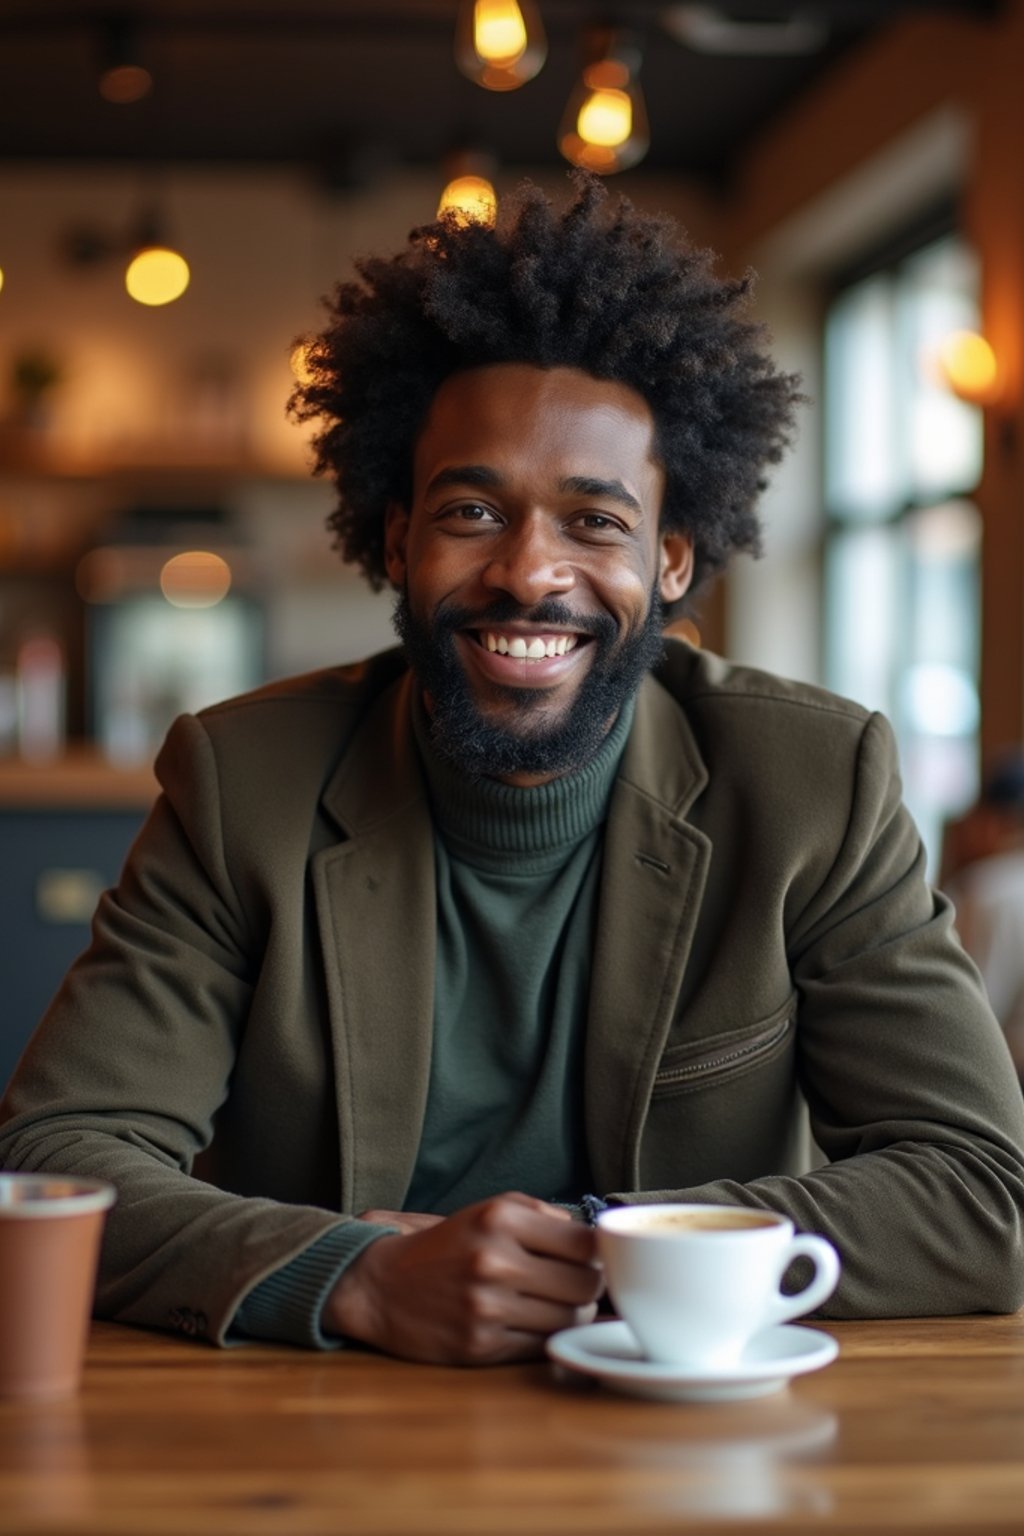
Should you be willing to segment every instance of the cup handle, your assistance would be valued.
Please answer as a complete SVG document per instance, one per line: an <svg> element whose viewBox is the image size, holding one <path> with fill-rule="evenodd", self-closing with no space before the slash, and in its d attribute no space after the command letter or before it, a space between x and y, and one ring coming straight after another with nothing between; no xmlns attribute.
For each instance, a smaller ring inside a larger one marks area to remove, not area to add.
<svg viewBox="0 0 1024 1536"><path fill-rule="evenodd" d="M769 1326L774 1326L806 1314L823 1302L832 1294L838 1282L840 1271L840 1261L836 1250L828 1240L817 1235L799 1234L792 1241L787 1250L780 1277L796 1257L808 1257L814 1262L816 1272L805 1288L793 1295L777 1295L772 1304Z"/></svg>

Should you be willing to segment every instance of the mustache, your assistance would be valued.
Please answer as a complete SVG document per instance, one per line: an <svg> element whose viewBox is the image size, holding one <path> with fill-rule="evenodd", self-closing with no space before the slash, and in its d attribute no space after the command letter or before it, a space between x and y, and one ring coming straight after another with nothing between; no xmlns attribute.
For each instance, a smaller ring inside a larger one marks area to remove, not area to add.
<svg viewBox="0 0 1024 1536"><path fill-rule="evenodd" d="M551 598L529 607L524 607L512 599L505 597L497 599L484 610L474 610L454 604L440 603L433 617L434 628L450 633L464 629L479 629L517 622L532 628L557 627L570 629L598 640L614 641L618 634L617 625L611 615L577 614L564 602Z"/></svg>

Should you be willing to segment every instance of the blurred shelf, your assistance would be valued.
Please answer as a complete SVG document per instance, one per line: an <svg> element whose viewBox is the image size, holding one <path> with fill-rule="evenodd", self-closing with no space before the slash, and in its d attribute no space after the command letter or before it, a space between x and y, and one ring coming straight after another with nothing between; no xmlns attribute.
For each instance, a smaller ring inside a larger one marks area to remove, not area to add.
<svg viewBox="0 0 1024 1536"><path fill-rule="evenodd" d="M246 447L183 440L179 445L163 439L137 442L95 453L83 453L57 448L49 433L0 423L0 477L95 481L141 478L177 479L201 476L208 478L308 482L312 473L305 463L265 459Z"/></svg>
<svg viewBox="0 0 1024 1536"><path fill-rule="evenodd" d="M29 760L17 757L0 758L0 809L61 808L146 809L155 798L158 786L150 764L127 767L114 765L93 748L78 745L52 760Z"/></svg>

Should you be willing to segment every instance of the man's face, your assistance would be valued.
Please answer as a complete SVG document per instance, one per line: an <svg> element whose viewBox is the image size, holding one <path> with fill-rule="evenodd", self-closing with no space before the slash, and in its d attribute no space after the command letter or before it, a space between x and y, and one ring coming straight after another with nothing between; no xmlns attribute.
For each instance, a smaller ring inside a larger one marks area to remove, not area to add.
<svg viewBox="0 0 1024 1536"><path fill-rule="evenodd" d="M596 379L576 369L500 364L456 374L439 388L416 445L411 507L390 509L386 539L388 574L401 595L395 619L430 710L437 742L466 770L521 783L539 782L589 761L624 703L660 652L661 603L684 595L693 572L691 540L658 528L665 477L656 453L654 420L643 397L625 385Z"/></svg>

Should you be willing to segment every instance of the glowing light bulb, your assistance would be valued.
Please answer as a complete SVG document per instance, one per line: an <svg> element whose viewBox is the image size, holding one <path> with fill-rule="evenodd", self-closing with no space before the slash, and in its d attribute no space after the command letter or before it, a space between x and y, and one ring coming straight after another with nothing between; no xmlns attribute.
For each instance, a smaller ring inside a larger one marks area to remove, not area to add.
<svg viewBox="0 0 1024 1536"><path fill-rule="evenodd" d="M3 287L4 281L4 277L3 270L4 269L0 268L0 290L1 292Z"/></svg>
<svg viewBox="0 0 1024 1536"><path fill-rule="evenodd" d="M208 551L187 551L174 556L167 560L160 572L160 586L165 599L174 606L181 608L204 608L213 606L222 600L230 589L232 577L230 566L221 556Z"/></svg>
<svg viewBox="0 0 1024 1536"><path fill-rule="evenodd" d="M190 281L190 271L187 263L179 253L163 247L150 247L139 252L130 263L125 274L125 285L130 296L139 303L152 307L161 306L174 301L184 293Z"/></svg>
<svg viewBox="0 0 1024 1536"><path fill-rule="evenodd" d="M632 103L628 94L624 91L616 89L599 89L589 96L580 109L577 119L577 131L585 142L599 147L614 148L626 142L632 133L633 125Z"/></svg>
<svg viewBox="0 0 1024 1536"><path fill-rule="evenodd" d="M528 37L526 25L517 0L475 0L473 15L473 37L475 50L481 58L496 66L508 68L518 61L526 51Z"/></svg>
<svg viewBox="0 0 1024 1536"><path fill-rule="evenodd" d="M314 374L311 364L314 342L310 340L301 340L294 345L290 353L289 362L292 374L300 384L307 385L313 382Z"/></svg>
<svg viewBox="0 0 1024 1536"><path fill-rule="evenodd" d="M463 175L455 178L446 185L441 195L437 215L447 212L453 212L461 223L479 222L492 226L496 218L497 200L493 185L485 178L477 175Z"/></svg>
<svg viewBox="0 0 1024 1536"><path fill-rule="evenodd" d="M536 75L544 63L547 47L543 26L534 0L462 0L456 25L455 56L459 69L476 83L489 90L504 91L516 89Z"/></svg>
<svg viewBox="0 0 1024 1536"><path fill-rule="evenodd" d="M559 149L569 162L600 174L609 174L626 169L642 160L650 142L646 108L637 77L640 64L639 48L629 35L598 29L589 35L584 46L588 59L566 106L558 136Z"/></svg>
<svg viewBox="0 0 1024 1536"><path fill-rule="evenodd" d="M144 98L152 88L153 82L151 74L144 67L130 63L123 63L111 67L102 74L99 81L99 91L102 97L109 102L120 105L132 104Z"/></svg>
<svg viewBox="0 0 1024 1536"><path fill-rule="evenodd" d="M975 404L991 403L997 392L998 366L994 351L985 338L975 332L961 330L952 333L945 338L938 349L938 365L941 376L948 386L958 397Z"/></svg>

